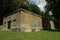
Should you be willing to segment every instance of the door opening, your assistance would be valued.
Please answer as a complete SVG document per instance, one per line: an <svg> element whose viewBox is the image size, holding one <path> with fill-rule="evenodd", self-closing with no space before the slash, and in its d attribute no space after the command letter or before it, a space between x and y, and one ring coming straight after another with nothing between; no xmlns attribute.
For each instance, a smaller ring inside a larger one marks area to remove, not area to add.
<svg viewBox="0 0 60 40"><path fill-rule="evenodd" d="M12 28L11 27L11 21L8 21L8 29Z"/></svg>

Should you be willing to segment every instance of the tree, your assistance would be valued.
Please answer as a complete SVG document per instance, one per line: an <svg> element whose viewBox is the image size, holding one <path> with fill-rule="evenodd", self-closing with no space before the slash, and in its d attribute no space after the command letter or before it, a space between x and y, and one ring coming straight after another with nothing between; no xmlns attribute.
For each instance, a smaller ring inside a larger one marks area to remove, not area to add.
<svg viewBox="0 0 60 40"><path fill-rule="evenodd" d="M2 6L1 4L0 8L1 14L4 15L14 10L19 9L17 8L22 8L33 12L38 13L40 12L40 8L35 4L30 3L26 0L5 0L1 1ZM5 13L5 14L4 14L4 13Z"/></svg>
<svg viewBox="0 0 60 40"><path fill-rule="evenodd" d="M0 19L2 19L4 15L6 15L11 12L19 8L21 8L34 12L38 14L40 14L40 10L38 6L34 4L28 2L28 0L0 0ZM1 20L1 22L2 22L2 21Z"/></svg>
<svg viewBox="0 0 60 40"><path fill-rule="evenodd" d="M55 25L57 29L60 29L60 20L59 22L60 18L59 19L60 15L60 0L46 0L47 2L47 4L45 8L46 8L46 12L52 11L54 18L55 16L56 22L55 20Z"/></svg>
<svg viewBox="0 0 60 40"><path fill-rule="evenodd" d="M32 4L31 2L29 9L31 11L40 15L41 13L40 9L36 4Z"/></svg>

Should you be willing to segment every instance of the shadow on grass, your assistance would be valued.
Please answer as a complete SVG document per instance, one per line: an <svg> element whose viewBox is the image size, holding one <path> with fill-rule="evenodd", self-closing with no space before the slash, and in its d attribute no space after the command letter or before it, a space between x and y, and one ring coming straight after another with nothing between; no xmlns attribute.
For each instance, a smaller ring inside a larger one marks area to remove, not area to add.
<svg viewBox="0 0 60 40"><path fill-rule="evenodd" d="M43 30L45 31L56 32L60 32L60 30Z"/></svg>

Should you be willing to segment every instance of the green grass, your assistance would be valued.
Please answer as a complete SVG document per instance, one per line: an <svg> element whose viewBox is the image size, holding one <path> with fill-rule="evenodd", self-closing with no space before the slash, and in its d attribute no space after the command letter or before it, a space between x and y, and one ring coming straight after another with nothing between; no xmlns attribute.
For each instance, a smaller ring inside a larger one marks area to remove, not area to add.
<svg viewBox="0 0 60 40"><path fill-rule="evenodd" d="M3 31L5 32L1 31L0 32L0 40L60 40L60 32L52 32L46 31L34 32L18 32L20 33L12 32L7 32Z"/></svg>

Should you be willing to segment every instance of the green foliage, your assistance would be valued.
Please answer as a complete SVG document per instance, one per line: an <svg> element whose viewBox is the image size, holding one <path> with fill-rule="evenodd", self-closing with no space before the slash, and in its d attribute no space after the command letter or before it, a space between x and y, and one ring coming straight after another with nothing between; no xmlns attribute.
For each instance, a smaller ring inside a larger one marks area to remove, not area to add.
<svg viewBox="0 0 60 40"><path fill-rule="evenodd" d="M35 4L32 4L31 2L29 9L31 11L36 13L40 15L41 12L39 7Z"/></svg>
<svg viewBox="0 0 60 40"><path fill-rule="evenodd" d="M47 4L45 8L46 10L46 11L50 12L48 11L52 11L54 17L57 19L57 16L60 17L59 14L60 16L60 0L46 0L47 2Z"/></svg>
<svg viewBox="0 0 60 40"><path fill-rule="evenodd" d="M52 11L53 15L55 17L55 21L56 23L54 24L58 26L56 26L59 30L60 28L59 24L60 20L59 22L60 18L60 0L46 0L47 2L46 8L45 6L47 12Z"/></svg>
<svg viewBox="0 0 60 40"><path fill-rule="evenodd" d="M1 20L2 19L4 15L6 15L11 12L17 9L21 8L31 11L35 13L40 14L41 11L40 10L38 6L34 4L28 2L28 0L0 0L0 18ZM1 22L3 21L1 21L0 19Z"/></svg>
<svg viewBox="0 0 60 40"><path fill-rule="evenodd" d="M19 8L21 8L34 12L38 14L40 13L40 9L37 5L30 3L26 0L4 0L2 1L1 2L0 7L0 11L1 15L0 16L2 15L6 15L5 14L10 12Z"/></svg>

